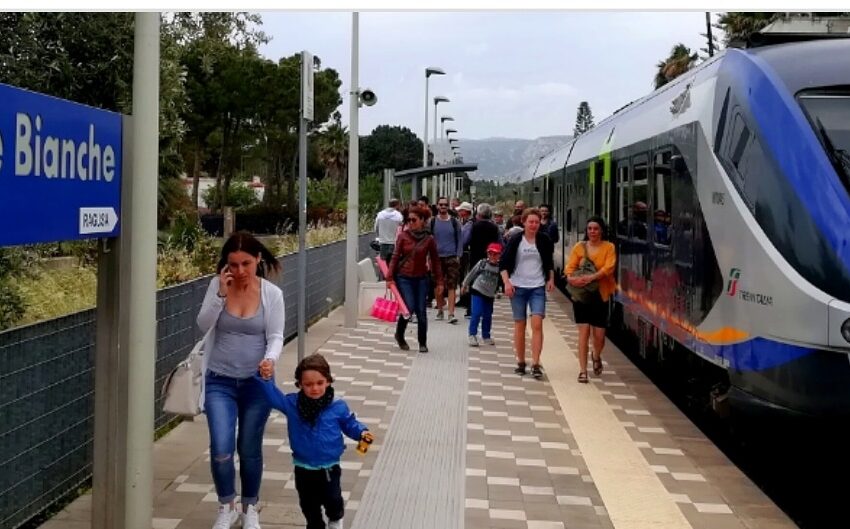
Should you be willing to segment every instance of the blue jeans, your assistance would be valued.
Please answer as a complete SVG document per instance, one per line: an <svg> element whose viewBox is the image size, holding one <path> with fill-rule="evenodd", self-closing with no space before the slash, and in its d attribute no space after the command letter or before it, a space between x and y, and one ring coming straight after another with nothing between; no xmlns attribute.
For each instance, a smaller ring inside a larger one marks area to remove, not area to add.
<svg viewBox="0 0 850 529"><path fill-rule="evenodd" d="M512 313L514 321L523 321L527 319L527 312L529 305L531 315L545 317L545 305L546 299L545 286L531 288L515 287L515 292L511 300Z"/></svg>
<svg viewBox="0 0 850 529"><path fill-rule="evenodd" d="M241 500L244 505L257 504L263 468L262 441L265 426L271 410L259 382L252 378L236 379L207 371L205 383L205 411L209 428L211 472L220 504L230 503L235 497L235 478L234 451L238 452L240 460Z"/></svg>
<svg viewBox="0 0 850 529"><path fill-rule="evenodd" d="M398 289L406 305L411 312L416 314L417 320L418 341L420 346L427 346L427 325L426 302L428 293L429 281L428 276L414 277L398 276L396 280ZM405 332L408 322L406 318L400 317L397 324L396 334L401 336Z"/></svg>
<svg viewBox="0 0 850 529"><path fill-rule="evenodd" d="M482 338L487 339L491 338L491 333L492 317L494 305L494 300L490 298L474 293L471 294L471 318L469 324L469 336L476 336L480 320L481 324Z"/></svg>

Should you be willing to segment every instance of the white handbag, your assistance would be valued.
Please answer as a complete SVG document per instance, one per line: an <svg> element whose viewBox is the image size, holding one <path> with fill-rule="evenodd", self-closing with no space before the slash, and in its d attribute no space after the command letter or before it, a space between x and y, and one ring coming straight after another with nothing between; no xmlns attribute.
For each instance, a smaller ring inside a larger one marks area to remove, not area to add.
<svg viewBox="0 0 850 529"><path fill-rule="evenodd" d="M193 417L199 415L201 411L199 403L202 389L203 365L203 339L195 345L189 355L174 368L163 384L161 391L163 398L163 411L167 413Z"/></svg>

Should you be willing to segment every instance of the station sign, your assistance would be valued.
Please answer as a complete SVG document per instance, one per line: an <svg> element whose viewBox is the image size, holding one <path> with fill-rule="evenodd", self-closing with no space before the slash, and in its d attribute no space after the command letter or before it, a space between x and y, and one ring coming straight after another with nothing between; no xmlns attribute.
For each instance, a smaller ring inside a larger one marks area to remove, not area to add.
<svg viewBox="0 0 850 529"><path fill-rule="evenodd" d="M122 162L122 115L115 113L9 86L0 83L0 218L0 246L102 237L116 237L119 233Z"/></svg>

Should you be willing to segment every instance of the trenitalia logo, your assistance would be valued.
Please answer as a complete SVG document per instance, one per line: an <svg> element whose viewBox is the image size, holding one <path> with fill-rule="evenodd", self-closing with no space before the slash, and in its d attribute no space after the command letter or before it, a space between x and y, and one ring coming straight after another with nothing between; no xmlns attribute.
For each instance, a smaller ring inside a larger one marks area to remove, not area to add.
<svg viewBox="0 0 850 529"><path fill-rule="evenodd" d="M731 268L729 276L729 280L727 284L727 295L734 297L736 295L738 283L741 274L741 270L737 268Z"/></svg>

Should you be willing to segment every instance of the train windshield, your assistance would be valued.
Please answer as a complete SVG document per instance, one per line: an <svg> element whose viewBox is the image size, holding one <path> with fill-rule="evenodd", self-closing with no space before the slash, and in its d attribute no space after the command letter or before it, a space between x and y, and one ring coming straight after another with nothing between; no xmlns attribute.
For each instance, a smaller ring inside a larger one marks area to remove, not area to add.
<svg viewBox="0 0 850 529"><path fill-rule="evenodd" d="M850 87L833 91L823 90L802 92L798 97L800 103L805 110L828 154L832 162L846 186L850 189Z"/></svg>

